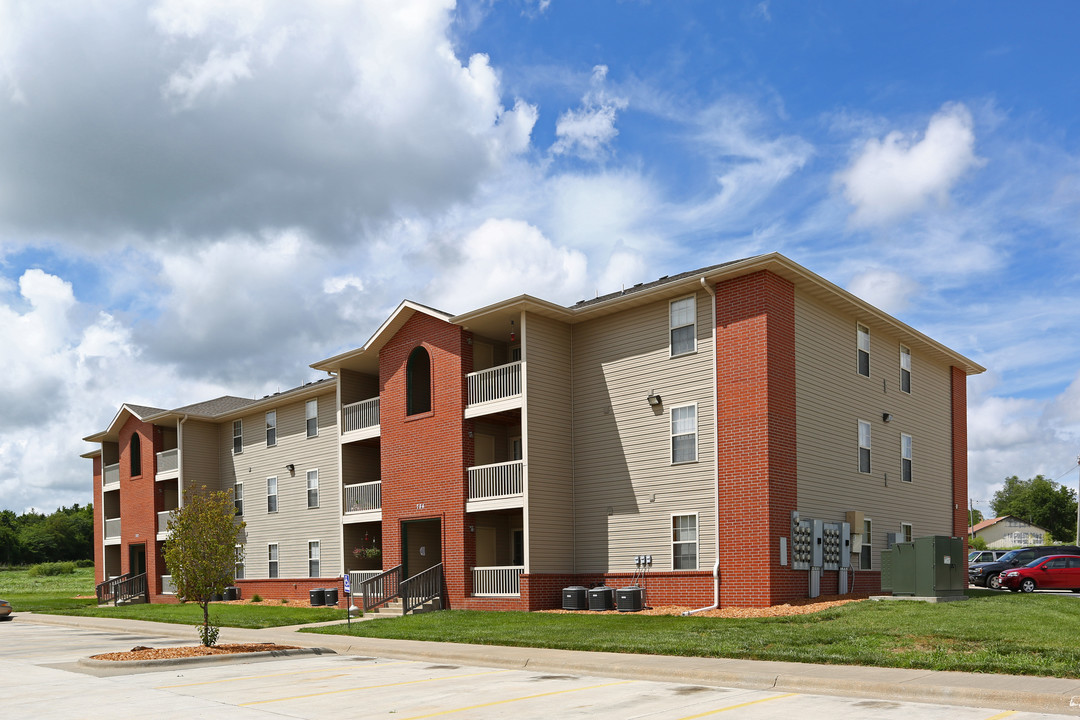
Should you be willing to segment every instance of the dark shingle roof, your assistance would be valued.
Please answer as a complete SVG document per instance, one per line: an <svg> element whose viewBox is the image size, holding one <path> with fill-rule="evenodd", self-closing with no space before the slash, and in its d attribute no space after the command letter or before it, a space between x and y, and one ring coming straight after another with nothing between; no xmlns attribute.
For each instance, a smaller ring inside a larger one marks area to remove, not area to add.
<svg viewBox="0 0 1080 720"><path fill-rule="evenodd" d="M175 409L171 412L205 416L214 416L234 411L257 402L256 400L231 396L223 396L211 400L192 404Z"/></svg>
<svg viewBox="0 0 1080 720"><path fill-rule="evenodd" d="M166 411L163 409L150 406L145 406L128 403L123 404L141 418L146 418Z"/></svg>
<svg viewBox="0 0 1080 720"><path fill-rule="evenodd" d="M702 268L685 272L670 276L664 276L654 281L636 284L629 288L599 296L592 299L582 300L570 307L574 310L625 296L662 285L678 281L686 278L703 275L722 267L745 261L750 258L743 258L709 266Z"/></svg>

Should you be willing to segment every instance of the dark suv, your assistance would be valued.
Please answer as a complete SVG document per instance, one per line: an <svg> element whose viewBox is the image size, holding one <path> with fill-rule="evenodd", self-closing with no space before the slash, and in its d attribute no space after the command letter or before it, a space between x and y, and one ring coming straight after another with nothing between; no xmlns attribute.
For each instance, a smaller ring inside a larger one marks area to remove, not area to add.
<svg viewBox="0 0 1080 720"><path fill-rule="evenodd" d="M969 583L994 589L1001 589L999 576L1004 570L1023 566L1034 560L1049 555L1073 555L1080 556L1080 547L1065 545L1059 546L1042 546L1023 548L1010 551L996 561L971 564L968 569Z"/></svg>

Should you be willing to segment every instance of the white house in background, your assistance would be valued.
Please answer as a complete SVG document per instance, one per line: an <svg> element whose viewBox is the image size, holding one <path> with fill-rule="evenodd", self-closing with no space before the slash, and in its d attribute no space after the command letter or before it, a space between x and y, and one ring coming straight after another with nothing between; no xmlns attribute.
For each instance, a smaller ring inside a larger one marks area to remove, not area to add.
<svg viewBox="0 0 1080 720"><path fill-rule="evenodd" d="M988 548L1007 548L1047 544L1050 540L1050 532L1046 529L1032 524L1011 515L999 517L985 520L968 529L969 537L979 537L984 539Z"/></svg>

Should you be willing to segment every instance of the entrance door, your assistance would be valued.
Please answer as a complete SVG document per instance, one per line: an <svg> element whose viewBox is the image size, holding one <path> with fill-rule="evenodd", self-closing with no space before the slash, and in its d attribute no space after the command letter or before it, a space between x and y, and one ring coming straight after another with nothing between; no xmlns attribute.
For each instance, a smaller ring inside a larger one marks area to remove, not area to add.
<svg viewBox="0 0 1080 720"><path fill-rule="evenodd" d="M145 544L129 545L129 572L136 575L146 573L146 553Z"/></svg>
<svg viewBox="0 0 1080 720"><path fill-rule="evenodd" d="M403 553L402 561L403 578L409 578L442 562L441 551L441 520L437 519L402 521L402 543Z"/></svg>

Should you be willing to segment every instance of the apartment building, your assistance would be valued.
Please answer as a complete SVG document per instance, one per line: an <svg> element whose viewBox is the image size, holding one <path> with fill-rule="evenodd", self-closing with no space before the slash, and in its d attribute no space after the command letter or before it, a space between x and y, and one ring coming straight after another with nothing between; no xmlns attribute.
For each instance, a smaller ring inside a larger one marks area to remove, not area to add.
<svg viewBox="0 0 1080 720"><path fill-rule="evenodd" d="M239 585L267 597L306 597L307 588L338 584L346 571L359 581L390 570L402 579L438 571L444 608L537 609L558 606L564 585L643 583L649 604L762 606L840 589L878 590L880 553L895 536L966 535L966 377L984 368L778 254L768 254L668 277L566 307L525 295L455 316L405 300L362 347L314 363L329 379L259 400L227 398L169 411L125 404L106 431L86 438L100 446L93 450L99 579L145 569L154 599L168 598L168 575L159 558L165 535L154 525L194 483L234 490L247 527ZM805 566L799 545L802 525L815 520L843 530L844 564Z"/></svg>

